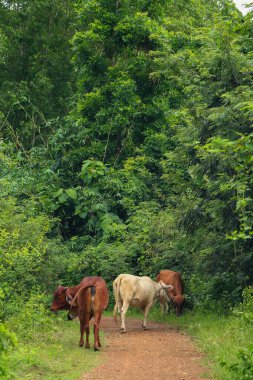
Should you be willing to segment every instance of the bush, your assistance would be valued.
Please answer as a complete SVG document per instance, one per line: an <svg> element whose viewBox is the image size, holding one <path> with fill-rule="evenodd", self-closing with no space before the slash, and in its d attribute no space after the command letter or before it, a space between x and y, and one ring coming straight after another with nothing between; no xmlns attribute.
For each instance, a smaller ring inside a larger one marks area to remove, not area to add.
<svg viewBox="0 0 253 380"><path fill-rule="evenodd" d="M32 339L39 334L42 335L46 332L51 328L53 328L53 319L51 314L47 305L48 297L38 289L37 293L31 295L28 301L24 303L18 314L16 314L8 320L8 326L23 340L28 340Z"/></svg>
<svg viewBox="0 0 253 380"><path fill-rule="evenodd" d="M253 330L253 289L248 287L244 289L243 294L243 302L233 309L232 314L233 315L230 319L229 328L229 335L233 336L237 334L241 335L240 344L241 348L236 350L235 357L232 363L228 363L227 361L222 361L221 364L224 367L230 372L233 379L248 380L252 380L253 376L253 345L248 343L249 338L252 334ZM242 337L246 337L243 339Z"/></svg>
<svg viewBox="0 0 253 380"><path fill-rule="evenodd" d="M234 308L233 313L234 315L239 317L243 321L247 324L253 324L253 288L244 288L243 295L243 301L238 307Z"/></svg>
<svg viewBox="0 0 253 380"><path fill-rule="evenodd" d="M0 323L0 378L5 375L7 374L8 370L7 363L5 355L10 349L16 345L17 341L15 334L9 331L8 329L4 324Z"/></svg>
<svg viewBox="0 0 253 380"><path fill-rule="evenodd" d="M251 345L247 348L239 351L237 355L238 359L239 360L231 365L226 364L228 363L222 363L222 365L226 367L231 373L233 377L234 380L240 379L241 380L252 380L253 372L253 345Z"/></svg>

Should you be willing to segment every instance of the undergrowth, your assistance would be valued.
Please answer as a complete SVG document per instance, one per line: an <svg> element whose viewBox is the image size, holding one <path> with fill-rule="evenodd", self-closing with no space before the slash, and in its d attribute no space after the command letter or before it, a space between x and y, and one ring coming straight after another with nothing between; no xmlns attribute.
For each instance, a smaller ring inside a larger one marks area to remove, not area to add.
<svg viewBox="0 0 253 380"><path fill-rule="evenodd" d="M45 326L33 333L33 338L28 340L23 337L20 339L16 349L9 353L8 357L10 372L2 379L9 380L77 380L84 373L89 371L94 367L98 365L101 359L99 352L94 352L92 348L88 350L78 346L79 338L79 324L78 320L71 322L66 320L66 314L60 317L56 317L56 321L45 329ZM93 344L93 335L91 332L90 337L91 348ZM102 337L102 345L103 343L103 334Z"/></svg>

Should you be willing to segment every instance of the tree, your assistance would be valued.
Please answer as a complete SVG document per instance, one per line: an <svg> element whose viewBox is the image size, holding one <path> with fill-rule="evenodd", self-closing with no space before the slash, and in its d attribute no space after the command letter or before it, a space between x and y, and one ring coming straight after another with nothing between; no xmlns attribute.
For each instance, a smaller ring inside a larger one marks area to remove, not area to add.
<svg viewBox="0 0 253 380"><path fill-rule="evenodd" d="M0 104L2 131L3 135L15 142L18 150L22 146L29 151L33 146L44 145L46 148L49 135L57 124L57 119L65 115L68 109L67 99L72 93L72 80L73 72L71 68L71 52L69 44L69 40L73 33L73 27L74 11L73 2L58 0L53 3L49 1L42 0L30 1L25 0L20 2L10 1L0 2L0 15L2 32L5 36L5 48L4 61L0 63L1 84L0 89L1 99Z"/></svg>

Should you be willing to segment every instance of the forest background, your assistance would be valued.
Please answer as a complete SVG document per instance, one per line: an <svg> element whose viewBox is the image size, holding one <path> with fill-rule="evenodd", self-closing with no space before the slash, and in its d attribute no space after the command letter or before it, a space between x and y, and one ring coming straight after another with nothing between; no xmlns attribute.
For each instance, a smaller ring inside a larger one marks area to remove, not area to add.
<svg viewBox="0 0 253 380"><path fill-rule="evenodd" d="M120 273L147 275L154 279L161 269L173 269L182 273L187 301L186 308L195 312L211 312L217 315L231 315L247 333L252 332L253 310L252 292L253 270L253 202L252 198L253 146L252 122L253 116L253 32L252 11L244 17L231 1L201 0L54 0L7 0L0 3L0 253L0 376L8 377L6 352L19 341L33 340L36 329L55 323L47 312L53 290L58 284L75 285L86 275L102 275L111 288L112 280ZM243 346L244 354L238 349L239 361L231 371L253 370L253 349L249 342Z"/></svg>

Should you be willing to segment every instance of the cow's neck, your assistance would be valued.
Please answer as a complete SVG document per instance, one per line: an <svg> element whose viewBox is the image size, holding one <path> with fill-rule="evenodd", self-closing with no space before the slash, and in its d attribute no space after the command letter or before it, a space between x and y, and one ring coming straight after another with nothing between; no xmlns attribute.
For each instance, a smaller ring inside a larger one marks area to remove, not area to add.
<svg viewBox="0 0 253 380"><path fill-rule="evenodd" d="M80 289L80 285L76 285L78 286L68 287L68 291L71 296L74 297L79 289Z"/></svg>
<svg viewBox="0 0 253 380"><path fill-rule="evenodd" d="M159 298L161 289L162 289L161 285L159 283L155 283L156 289L156 298Z"/></svg>

